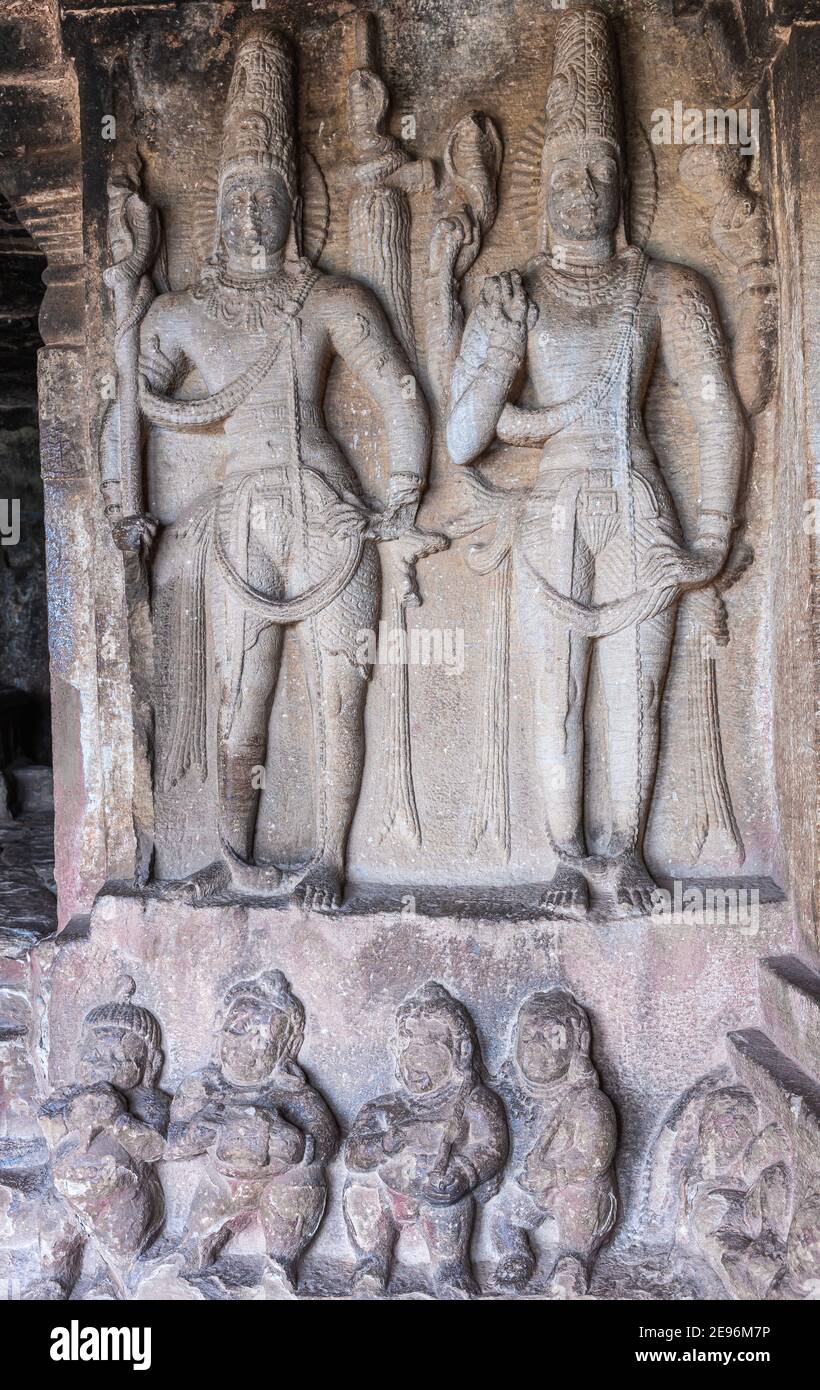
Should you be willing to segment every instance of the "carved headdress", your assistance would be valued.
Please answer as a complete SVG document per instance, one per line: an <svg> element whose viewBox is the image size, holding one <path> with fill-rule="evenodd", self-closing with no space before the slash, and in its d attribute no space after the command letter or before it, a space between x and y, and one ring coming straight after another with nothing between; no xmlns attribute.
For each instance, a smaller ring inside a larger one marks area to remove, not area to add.
<svg viewBox="0 0 820 1390"><path fill-rule="evenodd" d="M449 1029L453 1044L455 1070L465 1078L476 1079L481 1061L479 1044L473 1021L464 1006L450 994L446 988L437 982L430 981L406 997L396 1012L396 1036L393 1047L398 1046L398 1038L404 1021L409 1018L435 1018L444 1022Z"/></svg>
<svg viewBox="0 0 820 1390"><path fill-rule="evenodd" d="M280 970L264 971L254 978L236 983L225 994L220 1019L220 1027L235 1004L248 1002L256 1005L260 1005L271 1013L278 1012L284 1015L288 1024L280 1062L292 1062L298 1054L304 1037L305 1023L305 1012L301 1001L294 995L284 974Z"/></svg>
<svg viewBox="0 0 820 1390"><path fill-rule="evenodd" d="M227 100L219 172L220 193L227 177L238 171L270 170L280 175L294 204L299 194L295 143L294 66L292 55L284 38L269 28L255 25L246 34L239 46Z"/></svg>
<svg viewBox="0 0 820 1390"><path fill-rule="evenodd" d="M85 1016L84 1025L93 1028L116 1027L135 1034L144 1040L152 1050L158 1049L161 1041L160 1025L152 1013L146 1008L130 1002L136 989L132 977L122 976L116 983L114 990L114 999L91 1009Z"/></svg>
<svg viewBox="0 0 820 1390"><path fill-rule="evenodd" d="M621 170L623 165L623 152L617 58L612 30L606 15L597 9L584 7L565 14L558 23L553 56L553 69L546 102L546 124L542 171L564 155L577 151L579 144L588 139L600 139L609 144Z"/></svg>

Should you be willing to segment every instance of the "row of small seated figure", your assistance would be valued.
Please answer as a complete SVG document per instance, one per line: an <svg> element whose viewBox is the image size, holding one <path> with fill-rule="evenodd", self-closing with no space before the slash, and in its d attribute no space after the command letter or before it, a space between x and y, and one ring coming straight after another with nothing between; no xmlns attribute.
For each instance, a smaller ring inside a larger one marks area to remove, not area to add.
<svg viewBox="0 0 820 1390"><path fill-rule="evenodd" d="M232 1237L257 1222L262 1228L269 1274L292 1292L298 1287L300 1261L322 1222L328 1194L326 1167L339 1145L339 1128L328 1105L297 1063L305 1026L305 1010L280 971L270 971L232 985L223 1000L214 1061L183 1080L173 1099L157 1085L163 1064L160 1027L152 1012L132 1002L133 980L123 980L114 1001L92 1009L84 1019L75 1084L50 1096L39 1116L50 1149L50 1177L40 1222L41 1276L26 1297L71 1298L90 1241L107 1268L119 1297L129 1297L139 1262L164 1230L165 1202L157 1162L199 1158L202 1168L177 1252L187 1281L203 1277ZM485 1076L475 1026L466 1008L438 983L428 982L399 1005L392 1040L397 1089L363 1104L345 1141L344 1219L356 1259L353 1292L378 1296L388 1289L399 1232L415 1226L426 1248L436 1297L464 1297L478 1292L470 1257L477 1206L486 1204L497 1258L493 1282L503 1292L524 1289L536 1273L535 1233L547 1222L549 1263L544 1286L553 1296L580 1297L587 1292L593 1259L615 1224L617 1203L612 1167L617 1137L615 1113L591 1061L588 1015L569 992L557 987L531 994L518 1009L510 1056L490 1086Z"/></svg>

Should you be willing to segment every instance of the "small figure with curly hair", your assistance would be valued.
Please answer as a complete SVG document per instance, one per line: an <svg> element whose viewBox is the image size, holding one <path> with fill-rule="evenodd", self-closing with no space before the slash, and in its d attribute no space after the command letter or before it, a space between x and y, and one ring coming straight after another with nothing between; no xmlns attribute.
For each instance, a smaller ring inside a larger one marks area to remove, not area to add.
<svg viewBox="0 0 820 1390"><path fill-rule="evenodd" d="M300 1258L316 1232L324 1212L327 1193L325 1167L335 1151L338 1137L335 1120L321 1095L310 1084L296 1061L304 1036L305 1012L282 973L274 970L235 984L227 993L218 1020L218 1060L184 1080L172 1103L168 1156L179 1159L206 1155L206 1170L193 1197L182 1243L192 1273L203 1272L230 1239L256 1221L261 1222L269 1265L290 1289L296 1288Z"/></svg>

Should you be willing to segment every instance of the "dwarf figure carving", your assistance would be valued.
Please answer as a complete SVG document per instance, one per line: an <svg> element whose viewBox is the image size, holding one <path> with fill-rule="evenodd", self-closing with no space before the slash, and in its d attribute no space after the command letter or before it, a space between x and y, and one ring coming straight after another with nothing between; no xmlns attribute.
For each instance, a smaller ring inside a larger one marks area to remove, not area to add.
<svg viewBox="0 0 820 1390"><path fill-rule="evenodd" d="M773 1286L774 1297L786 1300L806 1299L820 1302L820 1191L815 1189L803 1195L794 1205L794 1212L787 1240L785 1268Z"/></svg>
<svg viewBox="0 0 820 1390"><path fill-rule="evenodd" d="M134 989L133 979L122 977L114 1001L94 1008L85 1017L79 1048L78 1082L53 1094L40 1110L40 1122L50 1151L53 1191L44 1204L40 1234L43 1278L31 1293L32 1298L68 1298L80 1272L84 1251L89 1239L108 1268L118 1293L125 1297L128 1276L137 1258L150 1246L164 1223L165 1207L162 1188L153 1165L163 1157L170 1099L156 1084L163 1065L160 1026L151 1012L130 1002Z"/></svg>
<svg viewBox="0 0 820 1390"><path fill-rule="evenodd" d="M305 905L327 910L339 906L343 897L347 840L358 797L364 758L364 710L369 670L359 635L378 626L381 572L375 543L410 534L424 483L429 449L428 414L406 359L374 294L354 282L320 273L301 252L301 201L295 132L293 61L285 41L259 21L240 42L226 110L218 186L217 231L214 249L193 289L158 295L141 318L140 409L147 422L184 432L219 425L227 437L229 454L223 483L198 497L178 520L177 533L188 546L173 606L170 724L159 758L159 785L168 791L190 773L206 777L208 704L216 717L220 859L194 874L181 890L196 899L227 888L250 896L292 890ZM315 830L314 852L283 889L281 869L254 857L262 768L266 764L269 724L287 626L298 637L312 713ZM351 468L325 426L323 401L328 372L334 359L340 357L381 409L390 456L386 503L380 512L367 507ZM119 544L139 546L150 536L150 518L143 515L117 521ZM174 390L196 368L208 392L196 400L175 399ZM206 636L211 630L217 669L214 700L210 700Z"/></svg>
<svg viewBox="0 0 820 1390"><path fill-rule="evenodd" d="M792 1201L792 1177L786 1158L786 1138L775 1124L762 1125L757 1103L751 1093L741 1086L727 1086L711 1094L703 1105L698 1132L698 1148L682 1175L680 1234L682 1242L705 1258L731 1296L742 1299L766 1297L774 1282L782 1278L786 1264L786 1245Z"/></svg>
<svg viewBox="0 0 820 1390"><path fill-rule="evenodd" d="M556 988L530 995L521 1006L514 1029L511 1057L503 1068L500 1086L510 1120L513 1148L509 1175L491 1211L493 1241L500 1258L494 1279L502 1289L522 1289L535 1273L536 1257L529 1237L546 1223L551 1231L551 1289L557 1296L578 1297L586 1294L593 1258L616 1222L617 1202L612 1168L617 1138L616 1117L610 1100L599 1088L598 1076L590 1057L590 1027L587 1014L567 990Z"/></svg>
<svg viewBox="0 0 820 1390"><path fill-rule="evenodd" d="M177 1159L207 1155L206 1171L194 1195L183 1237L183 1248L192 1274L204 1271L230 1239L256 1221L261 1223L269 1266L291 1291L297 1287L300 1258L319 1227L328 1194L324 1168L335 1152L338 1136L335 1120L321 1095L311 1086L296 1060L304 1037L305 1012L281 971L272 971L235 985L227 992L218 1022L218 1060L184 1080L172 1103L168 1156Z"/></svg>
<svg viewBox="0 0 820 1390"><path fill-rule="evenodd" d="M499 1097L482 1082L478 1039L469 1013L442 985L431 982L406 999L397 1011L393 1045L399 1089L366 1103L359 1112L344 1149L349 1174L344 1195L344 1211L348 1232L357 1256L356 1288L375 1293L384 1293L389 1280L395 1244L403 1226L418 1227L426 1245L436 1292L443 1297L462 1297L478 1291L471 1269L470 1250L476 1203L484 1203L495 1193L508 1148L506 1121Z"/></svg>
<svg viewBox="0 0 820 1390"><path fill-rule="evenodd" d="M601 891L615 916L650 911L654 884L643 860L643 843L657 766L660 713L680 594L712 584L726 562L735 523L736 496L744 453L744 425L711 292L699 276L683 266L651 260L627 240L623 198L626 176L616 57L606 15L586 6L566 14L558 21L541 169L542 228L540 252L522 274L514 270L488 279L466 326L452 382L446 442L456 465L474 465L494 441L541 449L536 484L522 495L493 496L498 539L486 550L495 565L511 553L518 617L533 693L535 760L545 793L548 838L557 863L542 904L549 915L583 917L590 905L590 886ZM684 539L669 491L644 429L643 404L656 361L662 361L686 401L700 445L697 534ZM594 649L606 711L608 806L590 803L585 746L585 706ZM591 853L586 839L588 826L603 827L602 853ZM526 393L517 404L518 385L526 379Z"/></svg>

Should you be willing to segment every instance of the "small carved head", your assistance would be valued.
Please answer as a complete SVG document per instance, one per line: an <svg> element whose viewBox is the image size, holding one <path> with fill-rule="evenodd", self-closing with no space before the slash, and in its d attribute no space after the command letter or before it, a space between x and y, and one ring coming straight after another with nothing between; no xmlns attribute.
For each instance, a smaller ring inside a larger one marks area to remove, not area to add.
<svg viewBox="0 0 820 1390"><path fill-rule="evenodd" d="M476 1074L480 1058L479 1047L473 1023L465 1008L441 984L429 982L404 1000L397 1012L395 1034L392 1041L398 1081L412 1094L428 1096L455 1082L460 1082Z"/></svg>
<svg viewBox="0 0 820 1390"><path fill-rule="evenodd" d="M139 1086L154 1086L162 1069L161 1032L158 1022L150 1011L130 1002L135 990L134 980L124 975L116 984L114 1000L91 1010L85 1017L80 1041L78 1069L80 1080L87 1085L106 1083L125 1093Z"/></svg>
<svg viewBox="0 0 820 1390"><path fill-rule="evenodd" d="M228 1077L240 1084L262 1083L284 1062L295 1060L303 1041L305 1016L302 1004L291 991L285 976L279 971L261 973L255 979L239 982L227 992L220 1017L219 1056L222 1067Z"/></svg>
<svg viewBox="0 0 820 1390"><path fill-rule="evenodd" d="M293 205L284 181L278 171L261 168L245 168L232 173L226 178L221 190L219 208L219 235L222 251L230 268L249 273L265 273L275 268L276 260L287 245L293 225Z"/></svg>
<svg viewBox="0 0 820 1390"><path fill-rule="evenodd" d="M559 157L545 160L543 172L546 217L555 242L575 242L589 240L614 233L618 225L621 207L621 171L613 147L608 141L594 137L579 141L575 149L563 151Z"/></svg>
<svg viewBox="0 0 820 1390"><path fill-rule="evenodd" d="M573 1058L578 1055L588 1058L590 1049L590 1029L588 1015L570 992L558 987L531 994L522 1004L516 1020L513 1045L515 1064L526 1082L536 1087L548 1085L561 1079L568 1073Z"/></svg>
<svg viewBox="0 0 820 1390"><path fill-rule="evenodd" d="M731 1086L716 1091L707 1098L702 1109L699 1127L699 1145L703 1167L708 1172L719 1174L732 1170L738 1165L759 1128L759 1116L756 1102L750 1092L741 1087Z"/></svg>
<svg viewBox="0 0 820 1390"><path fill-rule="evenodd" d="M351 142L356 150L366 152L380 148L384 143L384 125L389 107L389 95L385 84L377 74L365 68L358 68L351 73L348 80L348 125Z"/></svg>
<svg viewBox="0 0 820 1390"><path fill-rule="evenodd" d="M688 146L679 159L679 174L684 185L711 206L716 206L728 192L740 189L745 180L744 162L738 147L723 143L705 143Z"/></svg>

